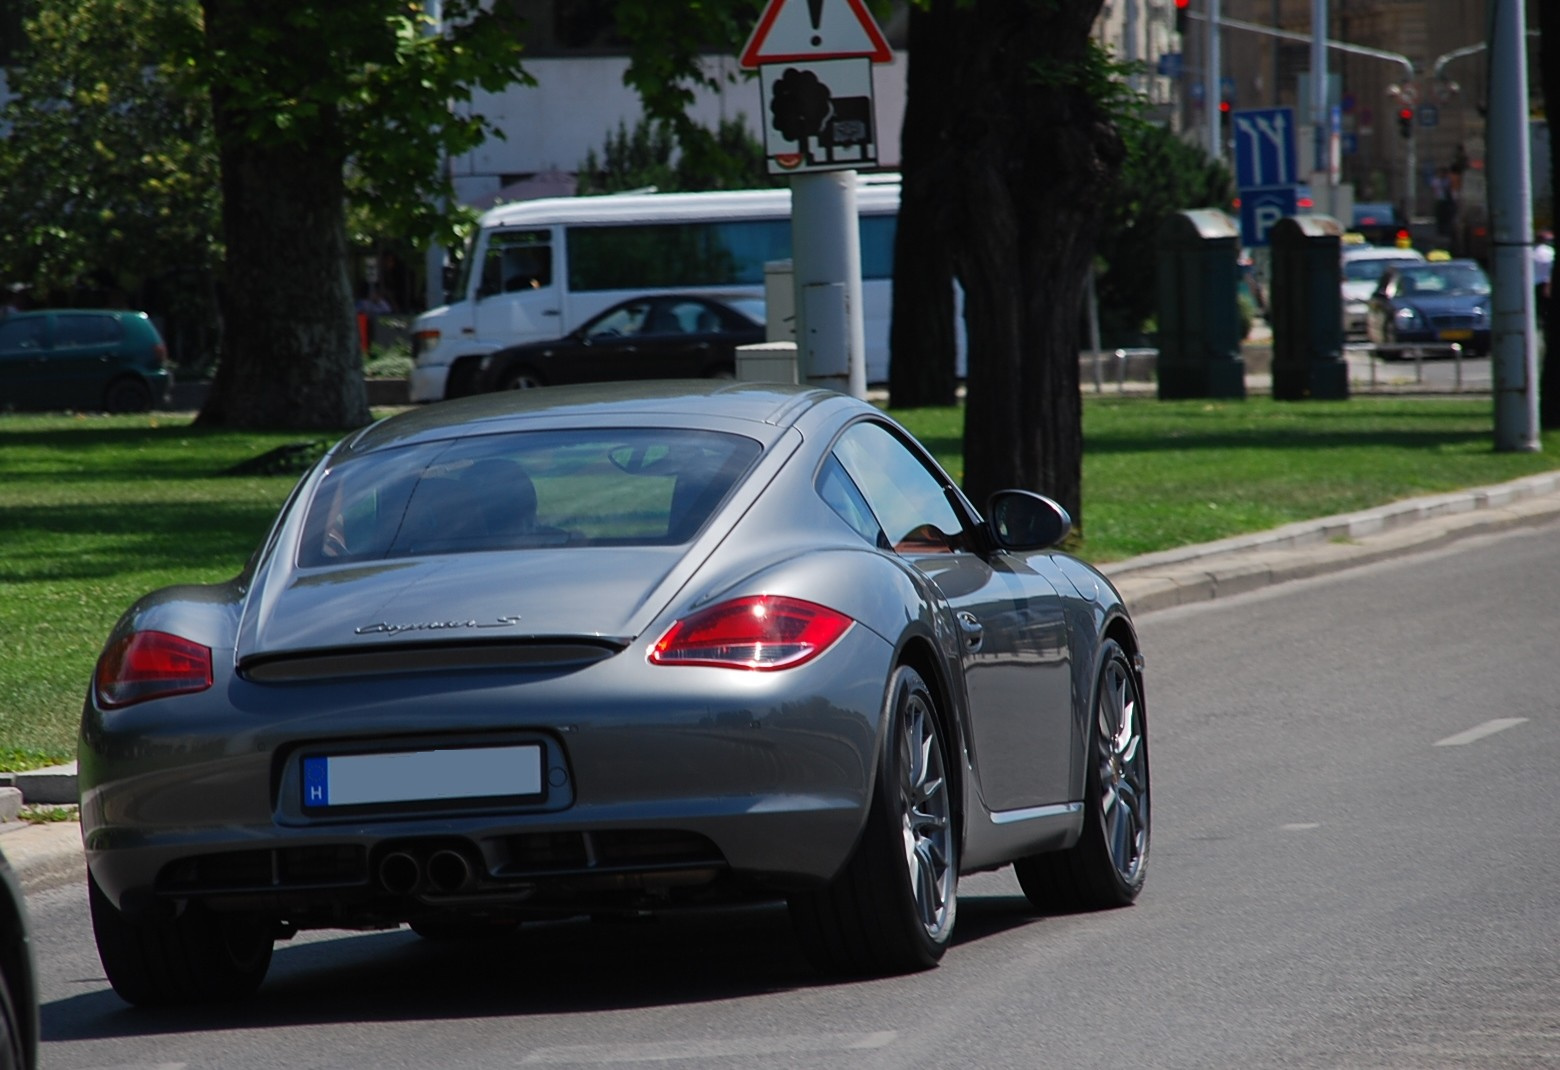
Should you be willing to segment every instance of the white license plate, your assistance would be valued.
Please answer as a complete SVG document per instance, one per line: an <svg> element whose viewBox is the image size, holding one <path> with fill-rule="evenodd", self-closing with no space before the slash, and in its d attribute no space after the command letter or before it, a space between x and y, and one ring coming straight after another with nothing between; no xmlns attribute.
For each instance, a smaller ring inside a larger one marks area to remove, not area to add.
<svg viewBox="0 0 1560 1070"><path fill-rule="evenodd" d="M542 792L542 746L535 744L505 746L435 749L406 752L304 757L302 761L304 807L311 808L352 806L467 799L539 796Z"/></svg>

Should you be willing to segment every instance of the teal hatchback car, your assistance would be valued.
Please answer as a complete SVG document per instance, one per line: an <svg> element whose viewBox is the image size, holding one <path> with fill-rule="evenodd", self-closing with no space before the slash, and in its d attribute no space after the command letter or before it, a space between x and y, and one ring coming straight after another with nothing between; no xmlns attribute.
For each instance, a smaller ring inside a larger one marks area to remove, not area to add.
<svg viewBox="0 0 1560 1070"><path fill-rule="evenodd" d="M0 410L78 410L120 412L144 412L165 402L173 384L165 343L146 313L122 310L58 309L13 313L0 320Z"/></svg>

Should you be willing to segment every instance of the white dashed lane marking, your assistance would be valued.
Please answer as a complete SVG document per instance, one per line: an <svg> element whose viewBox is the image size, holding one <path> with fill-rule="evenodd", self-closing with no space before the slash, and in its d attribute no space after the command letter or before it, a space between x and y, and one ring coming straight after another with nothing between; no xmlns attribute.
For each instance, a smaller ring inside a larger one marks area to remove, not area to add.
<svg viewBox="0 0 1560 1070"><path fill-rule="evenodd" d="M1528 718L1496 718L1474 727L1437 741L1434 746L1460 746L1472 743L1525 722Z"/></svg>

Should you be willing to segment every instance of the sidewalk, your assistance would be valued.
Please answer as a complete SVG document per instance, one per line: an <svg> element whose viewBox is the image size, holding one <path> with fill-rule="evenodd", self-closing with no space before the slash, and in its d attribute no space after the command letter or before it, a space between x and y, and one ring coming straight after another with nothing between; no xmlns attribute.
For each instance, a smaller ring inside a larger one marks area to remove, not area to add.
<svg viewBox="0 0 1560 1070"><path fill-rule="evenodd" d="M1135 615L1232 596L1290 581L1318 576L1443 546L1465 537L1560 521L1560 475L1559 471L1527 477L1504 484L1409 500L1355 513L1297 523L1269 531L1146 555L1103 566ZM0 776L0 846L28 893L85 881L79 823L72 821L32 824L16 819L21 803L65 804L76 800L76 769L74 765Z"/></svg>

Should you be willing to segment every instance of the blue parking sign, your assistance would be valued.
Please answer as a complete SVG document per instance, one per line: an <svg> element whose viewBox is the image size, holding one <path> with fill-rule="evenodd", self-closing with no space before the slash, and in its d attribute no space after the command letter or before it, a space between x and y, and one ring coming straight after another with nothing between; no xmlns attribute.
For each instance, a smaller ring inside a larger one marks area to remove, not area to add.
<svg viewBox="0 0 1560 1070"><path fill-rule="evenodd" d="M1270 108L1237 111L1232 114L1237 185L1238 189L1292 186L1299 182L1295 144L1295 124L1293 108Z"/></svg>
<svg viewBox="0 0 1560 1070"><path fill-rule="evenodd" d="M1268 235L1272 227L1281 219L1295 214L1297 202L1295 186L1240 191L1240 220L1242 244L1249 248L1269 245Z"/></svg>

